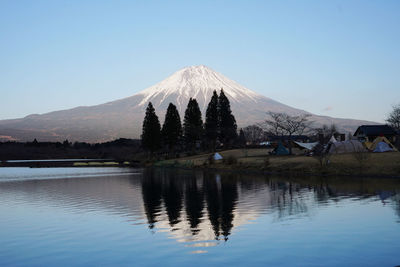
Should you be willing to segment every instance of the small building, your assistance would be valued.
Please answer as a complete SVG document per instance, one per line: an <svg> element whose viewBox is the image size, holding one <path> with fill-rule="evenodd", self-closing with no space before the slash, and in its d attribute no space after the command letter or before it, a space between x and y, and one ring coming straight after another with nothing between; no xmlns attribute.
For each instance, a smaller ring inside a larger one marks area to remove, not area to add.
<svg viewBox="0 0 400 267"><path fill-rule="evenodd" d="M382 136L386 137L390 142L394 143L396 140L395 141L396 136L396 132L393 128L388 125L363 125L358 127L353 136L357 137L358 140L362 142L373 142L377 137Z"/></svg>

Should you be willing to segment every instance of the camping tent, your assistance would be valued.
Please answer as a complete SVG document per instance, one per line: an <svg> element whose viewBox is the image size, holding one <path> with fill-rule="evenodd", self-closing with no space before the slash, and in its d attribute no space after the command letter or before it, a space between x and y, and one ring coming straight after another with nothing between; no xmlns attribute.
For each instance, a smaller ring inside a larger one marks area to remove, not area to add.
<svg viewBox="0 0 400 267"><path fill-rule="evenodd" d="M373 151L374 152L384 152L393 151L393 149L386 143L382 141L378 143Z"/></svg>
<svg viewBox="0 0 400 267"><path fill-rule="evenodd" d="M289 155L289 151L285 148L281 142L280 143L279 141L278 146L274 151L276 155Z"/></svg>
<svg viewBox="0 0 400 267"><path fill-rule="evenodd" d="M392 150L393 151L397 151L397 150L386 137L382 136L380 136L376 138L375 139L371 144L366 144L366 145L368 149L374 151L379 143L382 142L386 143Z"/></svg>
<svg viewBox="0 0 400 267"><path fill-rule="evenodd" d="M332 143L330 145L328 148L328 152L331 154L347 153L362 152L367 152L367 151L364 147L360 141L356 140L347 140L349 141L344 141Z"/></svg>
<svg viewBox="0 0 400 267"><path fill-rule="evenodd" d="M214 157L214 160L220 160L224 158L220 155L220 154L216 152L213 157Z"/></svg>
<svg viewBox="0 0 400 267"><path fill-rule="evenodd" d="M329 142L334 143L338 142L333 135L332 135L329 141Z"/></svg>

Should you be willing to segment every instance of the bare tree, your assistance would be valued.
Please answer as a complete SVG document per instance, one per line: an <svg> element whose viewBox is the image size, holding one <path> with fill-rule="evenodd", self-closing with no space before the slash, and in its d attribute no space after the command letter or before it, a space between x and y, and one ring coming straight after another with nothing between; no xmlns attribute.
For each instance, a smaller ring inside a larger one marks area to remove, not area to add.
<svg viewBox="0 0 400 267"><path fill-rule="evenodd" d="M387 123L388 121L388 124L397 130L400 130L400 104L393 106L393 109L386 120Z"/></svg>
<svg viewBox="0 0 400 267"><path fill-rule="evenodd" d="M264 130L268 131L271 134L277 136L282 136L286 133L285 132L282 126L284 122L284 115L287 115L284 113L279 113L271 112L267 112L270 118L264 121L261 125L264 126Z"/></svg>
<svg viewBox="0 0 400 267"><path fill-rule="evenodd" d="M316 134L321 135L322 135L323 139L324 140L322 140L324 144L328 143L331 137L334 136L335 138L338 136L338 132L337 127L334 123L329 126L325 124L321 126L323 127L317 128L315 130ZM321 140L320 141L321 143Z"/></svg>
<svg viewBox="0 0 400 267"><path fill-rule="evenodd" d="M296 116L292 116L285 113L269 112L267 113L269 117L268 119L264 121L263 125L266 131L268 131L274 135L279 136L287 135L289 137L289 141L292 140L292 135L302 135L306 130L310 129L311 122L307 119L312 115L304 114ZM292 154L292 149L291 142L289 142L289 153Z"/></svg>
<svg viewBox="0 0 400 267"><path fill-rule="evenodd" d="M264 136L264 132L262 128L256 125L252 125L245 127L243 130L246 140L252 143L253 144L258 142L262 140Z"/></svg>
<svg viewBox="0 0 400 267"><path fill-rule="evenodd" d="M315 159L318 160L321 170L324 170L328 165L330 161L330 156L329 152L325 149L324 145L323 145L319 143L319 144L316 145L313 150Z"/></svg>

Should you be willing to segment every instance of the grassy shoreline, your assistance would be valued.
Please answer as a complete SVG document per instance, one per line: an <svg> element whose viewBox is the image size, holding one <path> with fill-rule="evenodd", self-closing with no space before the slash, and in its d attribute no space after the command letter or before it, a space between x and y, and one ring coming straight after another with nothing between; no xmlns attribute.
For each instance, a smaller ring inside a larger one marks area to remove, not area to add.
<svg viewBox="0 0 400 267"><path fill-rule="evenodd" d="M350 154L334 154L325 159L325 163L321 165L317 157L299 156L270 156L267 149L237 149L233 150L219 151L224 159L219 161L208 160L213 153L203 154L175 159L158 161L153 166L160 167L199 168L208 169L238 171L242 172L247 171L253 171L278 174L305 175L321 175L350 176L387 177L400 178L400 153L396 152L378 153L365 153L360 157L360 153Z"/></svg>

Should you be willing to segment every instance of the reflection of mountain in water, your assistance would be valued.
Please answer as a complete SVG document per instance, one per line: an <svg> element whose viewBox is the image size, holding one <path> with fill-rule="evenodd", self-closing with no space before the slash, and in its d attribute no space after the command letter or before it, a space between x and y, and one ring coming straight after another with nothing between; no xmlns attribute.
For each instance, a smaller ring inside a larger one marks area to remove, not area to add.
<svg viewBox="0 0 400 267"><path fill-rule="evenodd" d="M218 174L210 172L174 170L156 170L148 169L141 173L126 175L115 174L92 178L56 179L0 182L0 198L9 194L13 196L17 193L29 203L39 206L45 204L78 212L89 212L98 211L115 216L128 217L127 222L136 224L146 223L153 233L167 232L170 237L188 246L195 247L197 252L203 252L202 247L214 246L229 239L241 226L252 222L266 213L274 221L310 216L318 212L320 206L328 205L350 198L361 200L381 201L383 205L391 205L400 219L400 181L389 179L352 179L348 177L340 179L311 177L312 178L287 179L245 174L224 173Z"/></svg>

